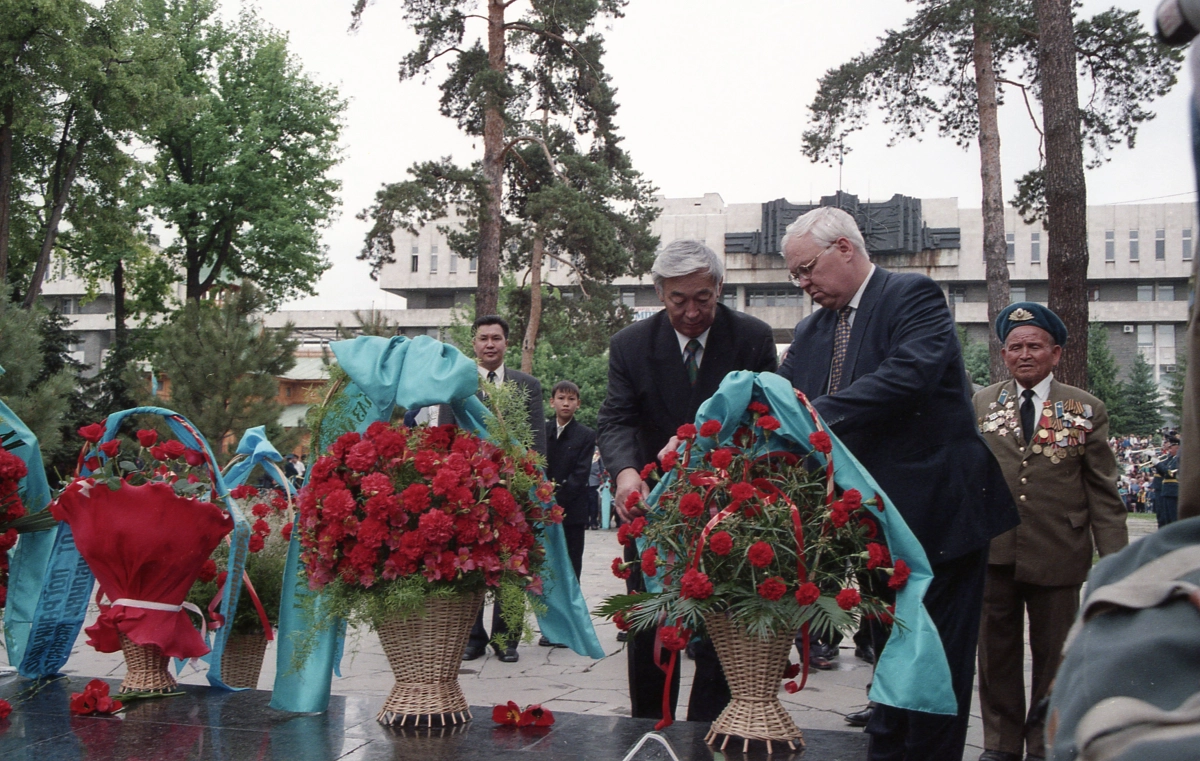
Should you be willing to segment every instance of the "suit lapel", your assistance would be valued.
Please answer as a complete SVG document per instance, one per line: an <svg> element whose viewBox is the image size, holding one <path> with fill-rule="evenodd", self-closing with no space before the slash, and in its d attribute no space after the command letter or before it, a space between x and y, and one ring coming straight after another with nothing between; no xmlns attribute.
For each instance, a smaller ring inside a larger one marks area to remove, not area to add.
<svg viewBox="0 0 1200 761"><path fill-rule="evenodd" d="M714 395L722 380L734 368L736 348L733 343L731 322L724 306L720 304L717 308L717 315L711 328L702 356L696 385L691 390L691 408L698 408L699 404Z"/></svg>
<svg viewBox="0 0 1200 761"><path fill-rule="evenodd" d="M827 309L821 309L810 317L811 325L800 337L798 350L812 357L812 361L798 361L797 386L810 398L816 398L825 394L828 384L837 314Z"/></svg>
<svg viewBox="0 0 1200 761"><path fill-rule="evenodd" d="M664 309L650 319L658 321L653 332L650 362L650 367L656 378L656 386L663 405L671 414L672 419L681 420L689 417L687 413L690 398L691 384L683 364L677 335L671 325Z"/></svg>
<svg viewBox="0 0 1200 761"><path fill-rule="evenodd" d="M854 371L856 362L863 339L879 302L884 285L889 273L877 265L875 270L872 274L861 299L855 315L842 374L842 386L848 385L855 378Z"/></svg>

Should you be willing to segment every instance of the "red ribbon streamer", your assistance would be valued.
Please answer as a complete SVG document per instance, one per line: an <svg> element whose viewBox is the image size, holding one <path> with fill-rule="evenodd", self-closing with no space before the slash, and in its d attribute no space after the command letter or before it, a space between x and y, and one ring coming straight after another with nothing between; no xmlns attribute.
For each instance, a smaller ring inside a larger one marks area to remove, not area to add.
<svg viewBox="0 0 1200 761"><path fill-rule="evenodd" d="M247 572L243 571L243 582L259 616L266 640L271 642L274 638L273 630L265 610L253 586ZM224 617L217 610L222 600L227 579L227 572L222 572L217 580L217 593L208 606L208 610L214 621L213 629L217 629L224 625Z"/></svg>

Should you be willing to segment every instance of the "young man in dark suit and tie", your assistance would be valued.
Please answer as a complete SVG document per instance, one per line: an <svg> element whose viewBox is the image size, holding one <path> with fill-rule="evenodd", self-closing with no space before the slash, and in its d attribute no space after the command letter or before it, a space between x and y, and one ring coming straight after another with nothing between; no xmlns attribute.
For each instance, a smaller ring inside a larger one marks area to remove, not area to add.
<svg viewBox="0 0 1200 761"><path fill-rule="evenodd" d="M539 454L546 455L546 435L542 388L537 379L530 375L505 367L504 359L508 344L509 328L507 321L496 315L478 317L473 323L473 349L476 356L481 383L481 394L489 387L509 382L515 383L521 390L525 397L528 420L533 436L533 447ZM505 648L496 650L500 662L518 662L517 646L521 631L509 632L500 614L499 605L493 606L492 629L494 635L505 635ZM490 639L485 628L482 608L470 633L463 660L473 660L483 654ZM437 407L438 420L433 424L453 422L453 416L448 404Z"/></svg>
<svg viewBox="0 0 1200 761"><path fill-rule="evenodd" d="M958 716L943 716L876 705L867 724L872 761L961 761L965 743L989 540L1018 524L1018 518L1000 468L976 429L969 386L954 323L941 287L924 275L891 273L872 264L854 218L839 209L824 206L807 213L789 226L780 244L794 284L804 289L821 308L799 323L780 373L806 394L825 421L888 494L927 553L935 575L923 601L940 633L959 706Z"/></svg>
<svg viewBox="0 0 1200 761"><path fill-rule="evenodd" d="M546 420L547 444L547 476L555 485L555 502L563 508L564 514L562 523L568 555L577 578L581 575L585 538L589 517L590 500L588 483L596 444L596 432L575 419L575 415L580 405L580 390L576 384L566 380L558 382L553 388L550 404L554 414ZM544 635L538 642L543 646L553 645Z"/></svg>
<svg viewBox="0 0 1200 761"><path fill-rule="evenodd" d="M615 479L614 508L621 523L630 522L641 510L625 508L629 495L650 493L639 472L644 465L654 462L682 424L694 422L699 405L712 396L727 373L739 370L770 372L777 367L777 354L770 326L754 317L728 309L720 301L724 270L720 257L701 241L675 240L657 253L652 271L656 291L665 309L620 331L610 340L610 362L607 395L598 415L599 445L603 462ZM661 718L665 678L654 657L655 632L646 632L629 638L628 656L632 714L635 718ZM713 721L729 701L728 687L711 644L706 638L696 649L696 671L686 719L692 721ZM635 571L627 583L631 591L643 588L640 573ZM676 670L671 691L672 708L678 694L678 674ZM626 547L625 560L637 559L636 550Z"/></svg>

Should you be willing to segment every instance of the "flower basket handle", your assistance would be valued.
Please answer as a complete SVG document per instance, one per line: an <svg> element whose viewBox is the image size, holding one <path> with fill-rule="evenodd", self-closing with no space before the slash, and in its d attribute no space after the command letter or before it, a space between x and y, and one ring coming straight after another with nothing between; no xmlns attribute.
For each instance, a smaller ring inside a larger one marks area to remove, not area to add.
<svg viewBox="0 0 1200 761"><path fill-rule="evenodd" d="M59 672L68 659L71 648L82 626L95 578L76 548L70 525L60 524L46 567L46 577L55 579L55 583L44 585L34 613L28 647L19 666L20 674L28 678L42 678ZM157 415L163 418L174 435L189 449L201 452L212 479L215 494L234 522L227 573L237 579L243 574L251 529L238 507L229 496L229 490L207 441L194 425L183 416L169 409L148 406L129 409L109 415L105 421L105 430L99 444L115 439L125 418L139 414ZM230 632L227 626L213 638L208 679L213 686L229 689L220 677L221 656ZM227 617L235 610L241 585L232 589L221 603L221 614ZM84 463L85 447L75 477L86 477L89 472Z"/></svg>

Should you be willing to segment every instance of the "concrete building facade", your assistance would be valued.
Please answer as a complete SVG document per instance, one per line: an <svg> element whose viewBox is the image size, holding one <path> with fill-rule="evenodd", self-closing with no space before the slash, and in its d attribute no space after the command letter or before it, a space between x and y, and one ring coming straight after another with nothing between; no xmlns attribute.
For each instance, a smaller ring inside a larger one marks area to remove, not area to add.
<svg viewBox="0 0 1200 761"><path fill-rule="evenodd" d="M866 203L842 193L805 205L780 200L763 203L728 204L716 193L694 198L660 198L662 212L653 227L662 244L685 237L702 240L725 259L726 277L723 299L728 306L759 317L774 327L778 343L788 344L793 326L815 308L810 298L790 283L777 243L787 223L815 205L837 205L855 215L876 263L891 270L926 274L941 285L958 321L976 341L987 337L987 287L982 249L982 221L980 208L960 208L956 198L916 199L898 196L883 202ZM1123 369L1127 369L1139 351L1147 360L1160 384L1177 368L1176 346L1182 347L1187 314L1187 289L1195 248L1195 206L1190 203L1089 206L1089 271L1088 294L1090 319L1107 327L1109 344ZM476 279L474 260L456 257L433 225L416 234L396 233L397 261L381 269L379 287L407 298L410 310L391 310L407 333L435 333L448 322L451 307L472 301ZM1046 302L1048 295L1046 255L1047 233L1040 224L1028 224L1010 207L1005 218L1012 299ZM616 280L622 299L640 319L661 308L649 276ZM570 269L552 260L544 264L543 279L552 285L571 286Z"/></svg>

